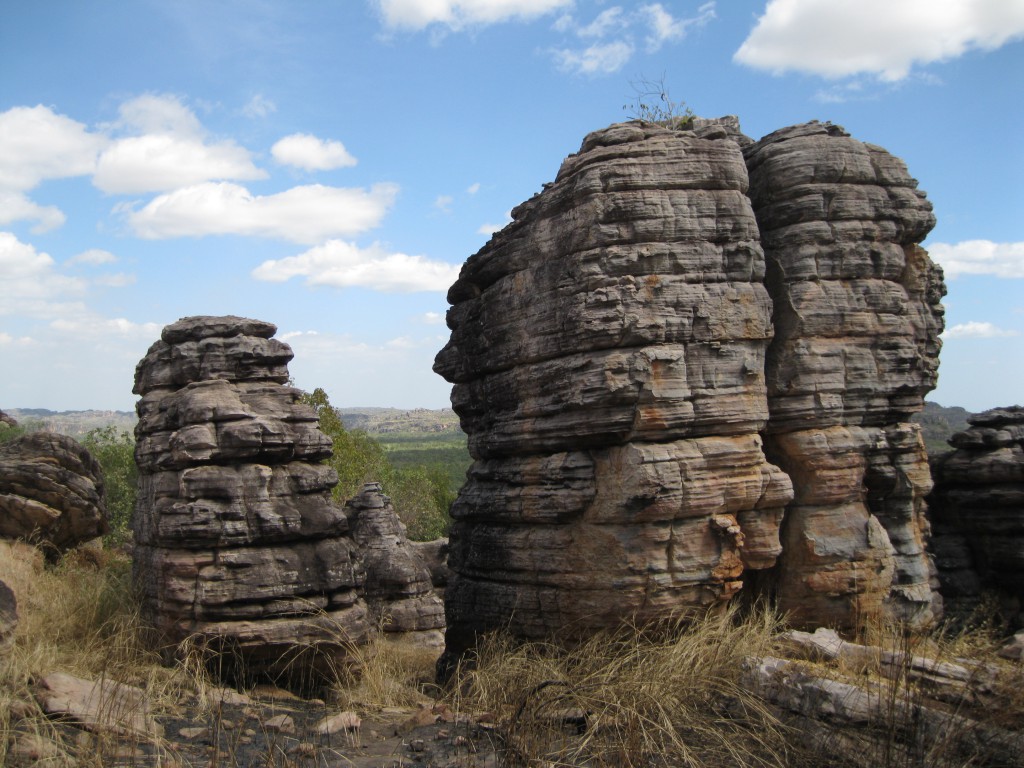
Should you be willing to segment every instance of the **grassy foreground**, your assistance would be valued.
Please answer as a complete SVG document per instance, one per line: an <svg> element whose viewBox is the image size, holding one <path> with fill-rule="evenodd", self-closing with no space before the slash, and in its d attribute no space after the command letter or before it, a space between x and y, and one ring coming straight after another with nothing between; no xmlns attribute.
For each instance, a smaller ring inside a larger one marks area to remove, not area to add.
<svg viewBox="0 0 1024 768"><path fill-rule="evenodd" d="M366 717L393 708L411 708L441 701L450 709L489 723L505 747L503 764L549 766L836 766L835 757L816 753L805 734L740 683L744 659L779 653L780 621L768 611L754 611L742 618L731 611L655 630L605 633L570 651L547 644L516 644L497 636L484 641L472 667L461 672L446 691L432 685L434 653L381 640L362 651L362 674L340 676L329 693L328 710L353 710ZM69 555L56 566L47 566L27 548L0 542L0 578L18 594L20 621L13 647L0 666L0 765L12 764L8 754L14 735L30 734L62 744L60 751L37 764L51 766L106 765L93 749L73 740L45 716L32 696L35 680L57 670L90 679L111 679L144 688L157 717L180 715L185 701L198 701L212 684L200 666L187 660L165 667L139 617L130 582L130 560L121 553L85 550ZM991 657L997 634L984 631L952 638L912 640L916 646L947 654ZM999 726L1024 727L1024 680L1018 667L1003 666L1015 675L1000 689ZM943 765L932 756L921 762L895 749L889 757L867 761L873 765ZM873 669L846 670L817 665L821 675L872 677ZM223 765L251 764L228 754Z"/></svg>

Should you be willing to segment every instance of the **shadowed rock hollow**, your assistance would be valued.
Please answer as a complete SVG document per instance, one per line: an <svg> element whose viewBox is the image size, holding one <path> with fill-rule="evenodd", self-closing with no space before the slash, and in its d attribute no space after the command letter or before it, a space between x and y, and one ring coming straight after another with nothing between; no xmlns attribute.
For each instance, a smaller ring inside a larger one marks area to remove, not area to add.
<svg viewBox="0 0 1024 768"><path fill-rule="evenodd" d="M449 661L464 652L478 632L504 628L521 637L578 637L626 619L644 622L727 601L748 582L773 595L802 624L845 626L874 614L926 621L933 617L922 500L931 484L919 429L906 421L934 385L942 321L941 274L918 244L934 224L931 208L898 159L831 126L814 123L777 132L755 144L741 134L733 117L679 132L636 121L591 133L543 192L513 211L514 221L467 261L449 293L451 340L436 358L434 369L453 384L452 399L475 459L452 513L447 643Z"/></svg>

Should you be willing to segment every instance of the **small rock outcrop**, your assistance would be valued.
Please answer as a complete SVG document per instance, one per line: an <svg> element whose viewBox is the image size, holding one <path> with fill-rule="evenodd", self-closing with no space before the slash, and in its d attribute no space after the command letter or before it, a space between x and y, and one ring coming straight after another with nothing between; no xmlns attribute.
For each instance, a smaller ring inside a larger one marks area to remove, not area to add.
<svg viewBox="0 0 1024 768"><path fill-rule="evenodd" d="M98 462L87 450L71 437L51 432L31 432L0 444L0 537L23 540L37 545L50 557L54 557L82 543L103 535L108 531L102 471Z"/></svg>
<svg viewBox="0 0 1024 768"><path fill-rule="evenodd" d="M770 568L780 553L779 524L793 491L788 477L764 457L759 434L768 417L764 369L771 329L771 303L764 285L765 264L747 191L747 172L739 146L721 124L681 133L650 124L628 123L591 133L543 192L513 211L514 221L467 261L449 294L451 340L436 358L434 370L453 383L452 400L475 460L451 513L446 651L449 661L464 651L477 633L502 628L524 638L582 636L624 620L655 621L688 608L720 605L742 588L745 570Z"/></svg>
<svg viewBox="0 0 1024 768"><path fill-rule="evenodd" d="M8 414L0 410L0 425L5 425L9 427L17 427L18 423L15 419Z"/></svg>
<svg viewBox="0 0 1024 768"><path fill-rule="evenodd" d="M1024 598L1024 407L1013 406L994 409L968 417L969 428L954 435L949 441L955 450L937 457L933 463L935 486L929 498L930 511L934 533L932 545L939 571L941 594L956 614L967 614L976 608L984 592L990 591L999 596L1005 613L1020 624Z"/></svg>
<svg viewBox="0 0 1024 768"><path fill-rule="evenodd" d="M379 483L367 483L360 492L345 504L352 538L356 545L365 574L363 593L371 618L386 636L407 638L419 645L437 648L443 647L444 605L434 591L430 571L407 538L405 527Z"/></svg>
<svg viewBox="0 0 1024 768"><path fill-rule="evenodd" d="M244 662L247 671L295 673L348 660L352 645L365 642L369 630L366 607L359 594L363 578L344 511L331 501L330 492L338 479L333 469L319 462L331 454L331 440L319 431L315 411L300 402L301 391L287 385L291 348L272 338L277 328L271 323L235 317L188 317L166 327L136 369L135 394L139 394L136 459L139 470L138 500L133 523L135 577L142 590L144 613L173 644L192 637L213 649L231 651L221 659L228 664L233 656Z"/></svg>
<svg viewBox="0 0 1024 768"><path fill-rule="evenodd" d="M932 208L901 161L879 147L855 140L840 127L815 122L779 130L744 148L750 179L750 194L767 260L766 283L773 302L774 337L767 353L766 372L770 416L765 434L766 454L792 478L796 496L786 512L782 535L783 550L772 586L780 608L798 625L850 628L874 615L927 624L936 617L925 545L927 533L924 498L932 486L920 428L908 418L923 407L923 397L936 383L945 290L940 272L919 244L935 224Z"/></svg>

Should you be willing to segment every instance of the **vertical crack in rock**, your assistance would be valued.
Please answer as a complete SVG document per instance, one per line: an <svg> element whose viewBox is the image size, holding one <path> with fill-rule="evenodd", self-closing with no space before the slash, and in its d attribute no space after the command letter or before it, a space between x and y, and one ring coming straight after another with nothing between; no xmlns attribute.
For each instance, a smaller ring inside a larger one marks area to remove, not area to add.
<svg viewBox="0 0 1024 768"><path fill-rule="evenodd" d="M932 486L919 426L907 422L936 382L945 289L940 271L918 245L935 224L931 206L901 162L881 148L855 140L838 126L813 122L779 130L744 148L750 179L750 193L767 261L767 283L774 305L774 338L767 354L766 373L770 419L766 434L766 453L791 476L796 494L786 513L774 589L780 607L796 624L853 628L874 617L893 617L923 624L934 619L939 609L930 587L924 496Z"/></svg>
<svg viewBox="0 0 1024 768"><path fill-rule="evenodd" d="M446 664L464 652L478 633L503 628L522 638L578 637L624 621L657 621L689 608L720 605L741 587L743 570L770 568L780 552L778 532L783 509L793 496L789 477L765 458L759 434L768 418L764 359L773 332L763 253L747 190L748 180L737 123L704 121L696 131L678 132L634 121L591 133L543 192L513 210L513 222L468 260L449 294L451 339L435 360L435 370L455 385L451 396L475 460L454 507L449 559L452 572L446 594Z"/></svg>
<svg viewBox="0 0 1024 768"><path fill-rule="evenodd" d="M195 638L215 650L231 650L221 658L227 672L234 655L247 672L285 673L299 677L348 659L353 644L365 643L368 627L365 604L358 594L363 576L344 511L331 502L330 491L338 481L333 469L319 462L331 454L331 440L318 430L316 413L299 401L302 392L287 385L291 348L272 338L277 328L270 323L234 317L189 317L167 326L137 367L135 389L138 415L136 459L139 470L139 491L133 526L135 540L134 573L142 591L144 613L172 644Z"/></svg>

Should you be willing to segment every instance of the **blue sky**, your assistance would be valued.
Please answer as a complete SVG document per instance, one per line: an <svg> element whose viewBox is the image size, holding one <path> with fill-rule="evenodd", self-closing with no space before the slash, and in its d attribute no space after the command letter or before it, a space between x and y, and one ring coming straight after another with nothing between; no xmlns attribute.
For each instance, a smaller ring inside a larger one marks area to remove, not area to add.
<svg viewBox="0 0 1024 768"><path fill-rule="evenodd" d="M272 321L297 354L290 368L298 387L325 387L336 406L441 407L448 404L449 385L430 371L433 357L447 339L445 293L463 261L505 223L511 208L539 191L588 132L627 118L638 79L664 80L671 94L702 116L737 115L752 138L810 119L829 120L903 158L935 206L939 224L924 245L947 270L947 329L936 401L975 410L1020 402L1024 368L1024 140L1024 0L702 0L630 3L593 0L340 0L333 2L39 0L3 5L0 18L0 408L131 409L133 368L165 324L192 314L236 314Z"/></svg>

